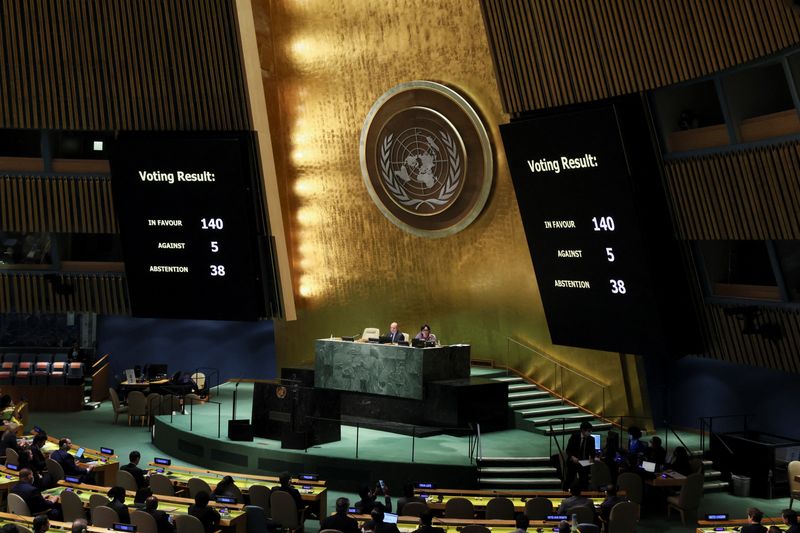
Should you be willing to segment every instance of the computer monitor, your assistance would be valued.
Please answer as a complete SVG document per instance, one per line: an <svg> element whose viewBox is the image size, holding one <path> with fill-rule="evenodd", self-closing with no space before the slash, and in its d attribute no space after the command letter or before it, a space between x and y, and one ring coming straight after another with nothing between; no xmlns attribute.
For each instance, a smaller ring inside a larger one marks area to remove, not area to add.
<svg viewBox="0 0 800 533"><path fill-rule="evenodd" d="M656 463L648 461L643 461L642 464L642 469L647 472L652 473L654 473L656 469Z"/></svg>
<svg viewBox="0 0 800 533"><path fill-rule="evenodd" d="M398 521L398 516L397 514L389 513L384 513L384 523L396 524Z"/></svg>
<svg viewBox="0 0 800 533"><path fill-rule="evenodd" d="M598 434L591 434L591 436L594 440L594 444L596 452L600 452L602 450L601 441L601 436Z"/></svg>
<svg viewBox="0 0 800 533"><path fill-rule="evenodd" d="M391 336L380 336L378 339L378 343L383 344L391 343L392 341Z"/></svg>
<svg viewBox="0 0 800 533"><path fill-rule="evenodd" d="M167 376L168 368L168 364L148 364L146 370L146 378L149 380L154 380L163 377Z"/></svg>
<svg viewBox="0 0 800 533"><path fill-rule="evenodd" d="M79 447L76 452L75 455L75 457L79 459L83 458L84 452L85 454L85 450L83 447Z"/></svg>

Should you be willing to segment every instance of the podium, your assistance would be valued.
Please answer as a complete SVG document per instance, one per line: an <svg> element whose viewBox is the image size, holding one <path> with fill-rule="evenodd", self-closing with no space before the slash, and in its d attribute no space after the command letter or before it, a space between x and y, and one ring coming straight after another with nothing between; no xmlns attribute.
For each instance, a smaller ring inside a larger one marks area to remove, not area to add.
<svg viewBox="0 0 800 533"><path fill-rule="evenodd" d="M313 445L337 441L341 439L339 392L305 386L294 380L277 380L273 382L258 382L254 383L252 416L254 436L281 441L281 447L289 449L304 449Z"/></svg>

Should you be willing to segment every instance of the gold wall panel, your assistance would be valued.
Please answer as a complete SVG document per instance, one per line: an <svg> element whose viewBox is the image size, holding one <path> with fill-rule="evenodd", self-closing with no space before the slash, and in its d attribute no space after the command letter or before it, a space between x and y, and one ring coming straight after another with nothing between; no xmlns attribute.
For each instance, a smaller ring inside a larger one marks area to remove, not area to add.
<svg viewBox="0 0 800 533"><path fill-rule="evenodd" d="M276 322L278 366L313 365L313 339L333 335L354 335L371 325L385 331L392 320L399 321L403 330L413 334L427 321L443 342L470 342L475 358L491 359L531 374L539 359L508 342L509 336L534 347L607 385L607 413L629 413L622 367L631 356L552 346L497 126L508 121L501 103L479 4L465 1L381 0L315 2L252 0L274 150L290 250L298 317L296 322ZM496 179L485 209L473 224L454 236L433 240L405 233L383 217L368 196L360 174L358 147L362 124L373 102L390 87L417 78L448 84L469 98L482 115L494 144ZM638 377L633 374L628 385L639 395ZM591 407L599 411L601 402L590 396ZM585 388L576 387L575 395L585 394Z"/></svg>

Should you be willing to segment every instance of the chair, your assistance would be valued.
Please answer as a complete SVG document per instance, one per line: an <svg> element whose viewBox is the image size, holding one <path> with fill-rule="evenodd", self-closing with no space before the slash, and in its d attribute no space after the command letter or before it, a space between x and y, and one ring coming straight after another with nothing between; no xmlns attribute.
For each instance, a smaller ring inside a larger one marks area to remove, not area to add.
<svg viewBox="0 0 800 533"><path fill-rule="evenodd" d="M694 458L689 460L689 465L692 473L699 473L703 472L703 462L701 458Z"/></svg>
<svg viewBox="0 0 800 533"><path fill-rule="evenodd" d="M176 514L178 515L173 515L176 528L176 533L205 533L205 528L199 519L191 515L185 514Z"/></svg>
<svg viewBox="0 0 800 533"><path fill-rule="evenodd" d="M153 516L146 512L137 509L130 512L131 523L136 527L138 533L158 533L158 530L156 522Z"/></svg>
<svg viewBox="0 0 800 533"><path fill-rule="evenodd" d="M15 465L19 465L19 455L15 450L11 448L6 448L6 458L5 465L11 464Z"/></svg>
<svg viewBox="0 0 800 533"><path fill-rule="evenodd" d="M89 508L93 509L100 506L106 506L109 502L108 498L102 494L98 493L90 494L89 503Z"/></svg>
<svg viewBox="0 0 800 533"><path fill-rule="evenodd" d="M609 520L606 533L627 533L635 531L640 513L640 509L638 504L630 502L621 502L614 505L609 516Z"/></svg>
<svg viewBox="0 0 800 533"><path fill-rule="evenodd" d="M119 469L117 473L117 482L116 484L122 487L127 491L135 492L139 489L135 479L131 473L125 470Z"/></svg>
<svg viewBox="0 0 800 533"><path fill-rule="evenodd" d="M53 384L63 385L65 383L67 367L67 363L62 361L56 361L52 363L50 377L50 383Z"/></svg>
<svg viewBox="0 0 800 533"><path fill-rule="evenodd" d="M195 385L196 390L201 391L205 390L206 382L206 375L201 372L196 372L190 375L190 379Z"/></svg>
<svg viewBox="0 0 800 533"><path fill-rule="evenodd" d="M117 393L115 389L109 387L109 395L111 399L112 404L114 413L114 424L116 424L118 420L119 415L122 414L127 413L128 409L127 406L122 406Z"/></svg>
<svg viewBox="0 0 800 533"><path fill-rule="evenodd" d="M487 504L485 513L486 515L486 519L490 519L513 520L515 515L514 504L510 499L503 497L493 497Z"/></svg>
<svg viewBox="0 0 800 533"><path fill-rule="evenodd" d="M474 519L474 507L471 501L465 498L459 497L448 499L445 508L445 517L447 518Z"/></svg>
<svg viewBox="0 0 800 533"><path fill-rule="evenodd" d="M617 486L620 491L624 491L626 496L629 501L637 504L641 504L643 495L643 485L641 477L636 474L629 472L624 472L617 477Z"/></svg>
<svg viewBox="0 0 800 533"><path fill-rule="evenodd" d="M34 366L33 379L34 384L46 385L48 382L48 378L50 374L51 368L51 363L48 361L37 361Z"/></svg>
<svg viewBox="0 0 800 533"><path fill-rule="evenodd" d="M253 505L248 505L244 508L246 516L246 529L247 533L268 533L267 522L267 517L263 508Z"/></svg>
<svg viewBox="0 0 800 533"><path fill-rule="evenodd" d="M175 492L173 484L164 474L150 474L150 488L154 494L159 495L174 496Z"/></svg>
<svg viewBox="0 0 800 533"><path fill-rule="evenodd" d="M128 394L128 424L130 426L133 419L138 417L141 421L141 425L144 425L147 415L147 407L145 395L140 391L133 391Z"/></svg>
<svg viewBox="0 0 800 533"><path fill-rule="evenodd" d="M199 478L193 477L188 480L188 488L190 497L193 498L200 492L205 492L210 495L211 495L213 491L207 483L203 480Z"/></svg>
<svg viewBox="0 0 800 533"><path fill-rule="evenodd" d="M253 485L249 487L248 493L249 493L250 504L256 506L260 507L264 510L265 516L270 517L271 515L270 500L270 489L263 485Z"/></svg>
<svg viewBox="0 0 800 533"><path fill-rule="evenodd" d="M16 369L16 362L3 362L0 366L0 384L13 384L14 376Z"/></svg>
<svg viewBox="0 0 800 533"><path fill-rule="evenodd" d="M62 508L64 522L72 522L77 519L86 519L86 514L84 510L83 504L79 496L72 491L65 490L60 493L60 500Z"/></svg>
<svg viewBox="0 0 800 533"><path fill-rule="evenodd" d="M566 512L567 516L577 515L577 519L578 523L593 523L595 516L595 511L593 506L582 505L580 506L570 507Z"/></svg>
<svg viewBox="0 0 800 533"><path fill-rule="evenodd" d="M410 343L411 338L409 333L407 333L403 332L403 342Z"/></svg>
<svg viewBox="0 0 800 533"><path fill-rule="evenodd" d="M35 362L31 361L21 361L17 367L15 375L14 380L16 384L30 384L34 369Z"/></svg>
<svg viewBox="0 0 800 533"><path fill-rule="evenodd" d="M593 523L579 523L578 526L578 533L600 533L601 531L600 527ZM634 530L629 530L632 531Z"/></svg>
<svg viewBox="0 0 800 533"><path fill-rule="evenodd" d="M553 504L548 498L542 497L536 497L526 502L524 514L531 520L544 520L549 515L553 515Z"/></svg>
<svg viewBox="0 0 800 533"><path fill-rule="evenodd" d="M612 480L609 468L607 464L601 461L594 461L590 468L590 490L600 490L604 487L611 484Z"/></svg>
<svg viewBox="0 0 800 533"><path fill-rule="evenodd" d="M151 393L146 396L146 408L148 415L150 425L154 422L153 417L160 414L161 405L162 399L161 395L157 393Z"/></svg>
<svg viewBox="0 0 800 533"><path fill-rule="evenodd" d="M417 517L421 516L424 512L428 510L427 504L420 502L412 502L414 501L406 503L403 507L402 514L405 516L412 516Z"/></svg>
<svg viewBox="0 0 800 533"><path fill-rule="evenodd" d="M33 533L32 530L27 527L23 526L19 524L15 524L16 529L18 533Z"/></svg>
<svg viewBox="0 0 800 533"><path fill-rule="evenodd" d="M14 493L9 493L7 502L8 504L8 512L18 515L25 516L33 516L26 502L18 495Z"/></svg>
<svg viewBox="0 0 800 533"><path fill-rule="evenodd" d="M65 475L62 466L58 462L48 457L45 460L47 473L48 472L51 478L51 482L54 484L58 483L58 481L63 480Z"/></svg>
<svg viewBox="0 0 800 533"><path fill-rule="evenodd" d="M78 384L83 383L84 379L84 364L80 362L70 362L68 365L68 369L67 373L66 380L68 384Z"/></svg>
<svg viewBox="0 0 800 533"><path fill-rule="evenodd" d="M789 507L791 510L794 499L800 499L800 481L795 480L796 476L800 476L800 461L795 460L790 462L788 466L788 471L790 491L790 503Z"/></svg>
<svg viewBox="0 0 800 533"><path fill-rule="evenodd" d="M115 523L120 521L119 516L115 510L105 505L101 505L93 508L91 512L92 526L111 529Z"/></svg>
<svg viewBox="0 0 800 533"><path fill-rule="evenodd" d="M302 528L305 517L304 513L300 514L292 495L285 491L277 490L270 493L270 504L273 520L281 525L284 529L295 530Z"/></svg>
<svg viewBox="0 0 800 533"><path fill-rule="evenodd" d="M668 511L667 518L669 519L672 509L677 509L681 516L682 524L686 525L686 513L694 514L698 508L703 496L703 488L704 478L703 474L698 472L690 475L686 477L686 481L678 495L667 497Z"/></svg>
<svg viewBox="0 0 800 533"><path fill-rule="evenodd" d="M467 525L460 529L461 533L491 533L491 530L486 527L482 525Z"/></svg>
<svg viewBox="0 0 800 533"><path fill-rule="evenodd" d="M380 337L380 332L379 328L369 327L364 329L361 338L363 340L376 339Z"/></svg>

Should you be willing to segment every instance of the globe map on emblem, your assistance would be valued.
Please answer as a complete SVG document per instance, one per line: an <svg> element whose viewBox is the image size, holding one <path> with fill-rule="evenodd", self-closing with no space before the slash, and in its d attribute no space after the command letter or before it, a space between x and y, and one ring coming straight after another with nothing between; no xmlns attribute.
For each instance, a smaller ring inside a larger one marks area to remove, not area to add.
<svg viewBox="0 0 800 533"><path fill-rule="evenodd" d="M435 238L451 235L467 227L479 214L488 198L493 176L493 163L491 145L482 121L466 99L452 89L435 82L420 80L398 84L386 92L375 102L365 120L359 147L363 179L369 195L383 215L399 227L416 235Z"/></svg>

